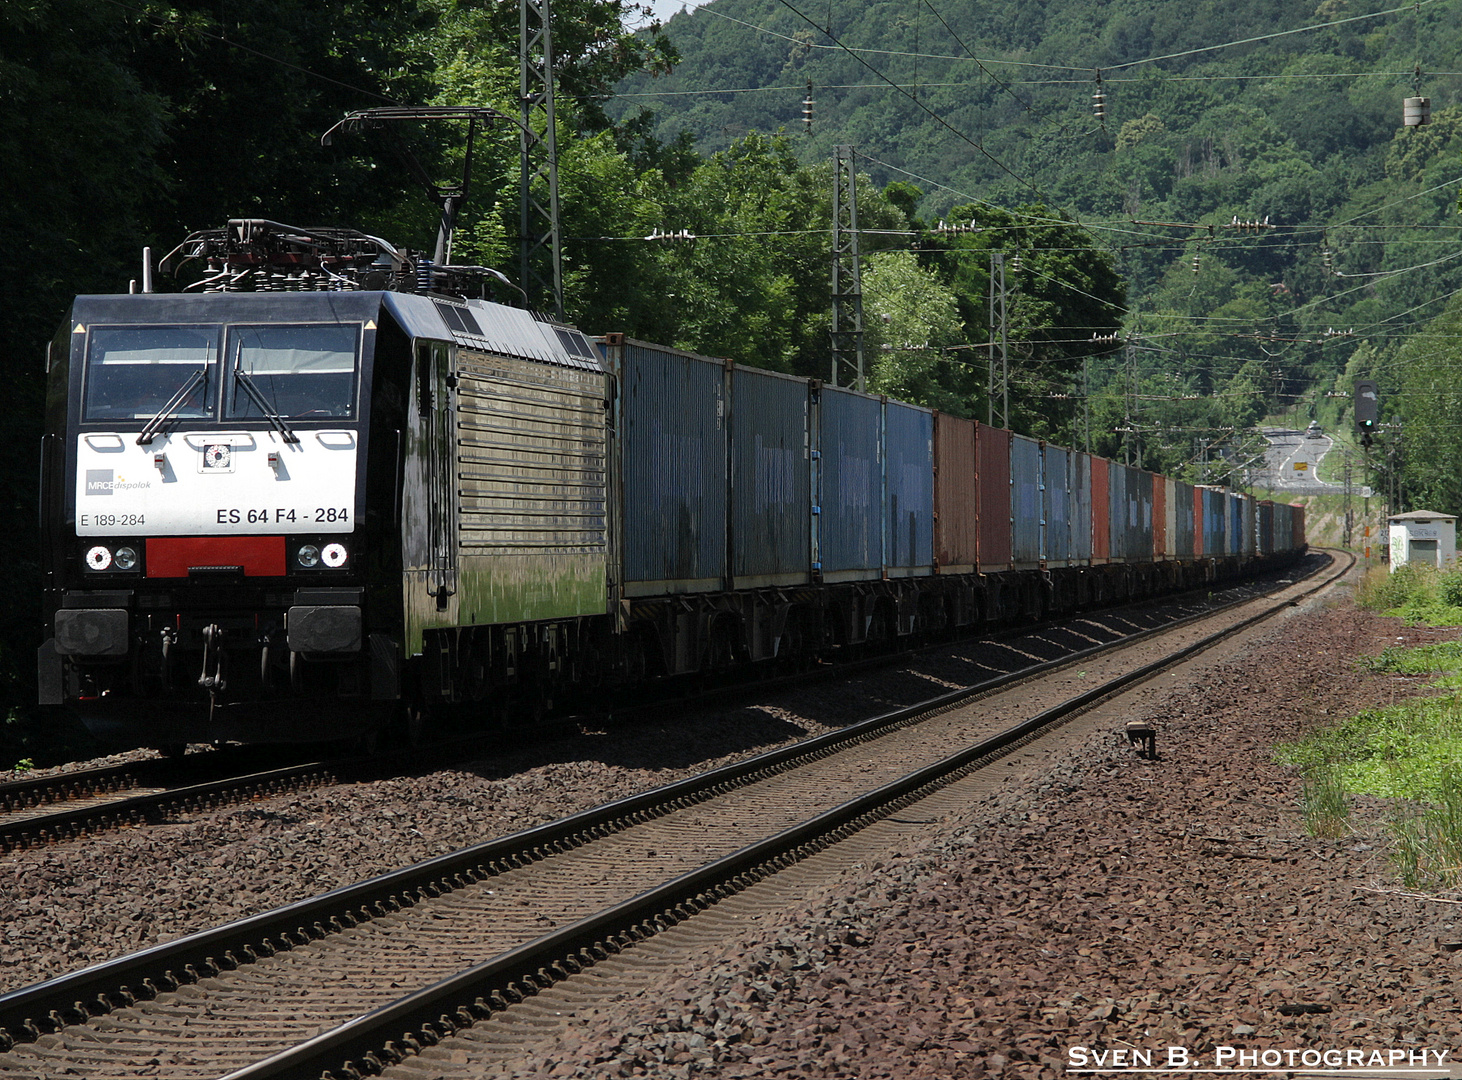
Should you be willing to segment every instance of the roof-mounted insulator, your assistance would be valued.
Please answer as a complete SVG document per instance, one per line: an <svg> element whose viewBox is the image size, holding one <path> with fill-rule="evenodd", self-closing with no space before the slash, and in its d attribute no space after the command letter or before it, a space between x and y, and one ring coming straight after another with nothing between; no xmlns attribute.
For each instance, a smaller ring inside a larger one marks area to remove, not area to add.
<svg viewBox="0 0 1462 1080"><path fill-rule="evenodd" d="M1262 232L1271 228L1269 217L1265 216L1262 220L1241 220L1235 215L1226 227L1241 232Z"/></svg>

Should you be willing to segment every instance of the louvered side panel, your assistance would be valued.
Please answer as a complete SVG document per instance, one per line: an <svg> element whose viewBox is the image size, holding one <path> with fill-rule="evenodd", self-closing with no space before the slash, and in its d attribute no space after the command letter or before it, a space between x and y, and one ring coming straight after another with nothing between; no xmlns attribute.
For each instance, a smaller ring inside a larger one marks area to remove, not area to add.
<svg viewBox="0 0 1462 1080"><path fill-rule="evenodd" d="M606 609L606 438L604 412L605 375L596 371L463 352L459 353L457 448L462 622L472 624L535 620L603 613Z"/></svg>

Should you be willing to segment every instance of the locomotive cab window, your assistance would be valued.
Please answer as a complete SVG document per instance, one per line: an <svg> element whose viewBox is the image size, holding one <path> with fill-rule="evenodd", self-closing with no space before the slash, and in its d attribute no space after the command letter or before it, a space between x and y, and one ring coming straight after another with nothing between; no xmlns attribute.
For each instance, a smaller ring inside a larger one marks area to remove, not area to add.
<svg viewBox="0 0 1462 1080"><path fill-rule="evenodd" d="M230 328L224 395L226 420L265 419L269 414L261 409L265 404L273 414L287 419L346 418L354 415L356 362L360 335L355 325L319 325L311 326L251 326Z"/></svg>
<svg viewBox="0 0 1462 1080"><path fill-rule="evenodd" d="M87 421L126 421L152 419L182 395L169 411L172 416L183 418L211 418L214 413L214 393L217 386L217 331L214 327L130 326L91 328L85 373L84 414Z"/></svg>

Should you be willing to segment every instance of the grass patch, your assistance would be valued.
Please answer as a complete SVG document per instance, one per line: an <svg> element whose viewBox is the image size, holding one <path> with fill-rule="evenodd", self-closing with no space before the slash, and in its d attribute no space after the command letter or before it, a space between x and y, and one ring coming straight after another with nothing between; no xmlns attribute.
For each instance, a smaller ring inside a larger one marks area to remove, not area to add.
<svg viewBox="0 0 1462 1080"><path fill-rule="evenodd" d="M1297 742L1276 747L1279 760L1298 769L1306 779L1323 770L1332 770L1348 792L1417 800L1429 800L1441 791L1453 771L1462 772L1462 696L1452 693L1441 697L1410 700L1367 711L1318 731Z"/></svg>
<svg viewBox="0 0 1462 1080"><path fill-rule="evenodd" d="M1323 767L1311 770L1304 780L1301 792L1301 807L1308 831L1311 835L1330 838L1340 837L1348 831L1349 799L1343 782L1334 769Z"/></svg>
<svg viewBox="0 0 1462 1080"><path fill-rule="evenodd" d="M1409 887L1455 887L1462 879L1462 777L1453 772L1429 802L1419 808L1403 809L1393 816L1390 825L1395 843L1393 857L1403 883Z"/></svg>
<svg viewBox="0 0 1462 1080"><path fill-rule="evenodd" d="M1409 625L1448 626L1462 626L1462 570L1443 570L1412 564L1399 566L1393 574L1384 566L1374 567L1366 573L1356 590L1356 601L1360 606L1383 614L1402 617Z"/></svg>
<svg viewBox="0 0 1462 1080"><path fill-rule="evenodd" d="M1366 795L1395 799L1398 807L1388 823L1394 841L1393 854L1399 874L1408 887L1452 887L1462 883L1462 694L1454 689L1434 697L1414 698L1363 712L1275 748L1277 760L1296 769L1302 777L1301 804L1307 829L1313 836L1343 836L1348 829L1349 796ZM1462 642L1441 642L1410 648L1393 647L1359 662L1368 670L1412 675L1442 675L1441 685L1454 685L1462 675Z"/></svg>

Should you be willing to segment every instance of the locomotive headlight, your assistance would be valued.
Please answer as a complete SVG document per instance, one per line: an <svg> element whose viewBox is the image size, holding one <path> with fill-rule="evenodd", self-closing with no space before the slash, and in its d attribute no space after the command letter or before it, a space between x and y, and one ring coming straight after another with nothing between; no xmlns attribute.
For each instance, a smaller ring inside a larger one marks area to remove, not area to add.
<svg viewBox="0 0 1462 1080"><path fill-rule="evenodd" d="M135 569L138 564L138 555L137 550L129 546L118 547L113 556L115 565L118 570L127 571Z"/></svg>
<svg viewBox="0 0 1462 1080"><path fill-rule="evenodd" d="M306 544L300 547L297 552L297 561L300 566L306 568L313 568L320 562L320 549L314 545Z"/></svg>
<svg viewBox="0 0 1462 1080"><path fill-rule="evenodd" d="M321 553L321 558L327 568L341 568L347 562L348 552L344 545L337 543L330 543L325 546Z"/></svg>
<svg viewBox="0 0 1462 1080"><path fill-rule="evenodd" d="M86 553L85 560L88 568L94 571L106 571L113 563L113 554L107 547L100 545L91 547Z"/></svg>

